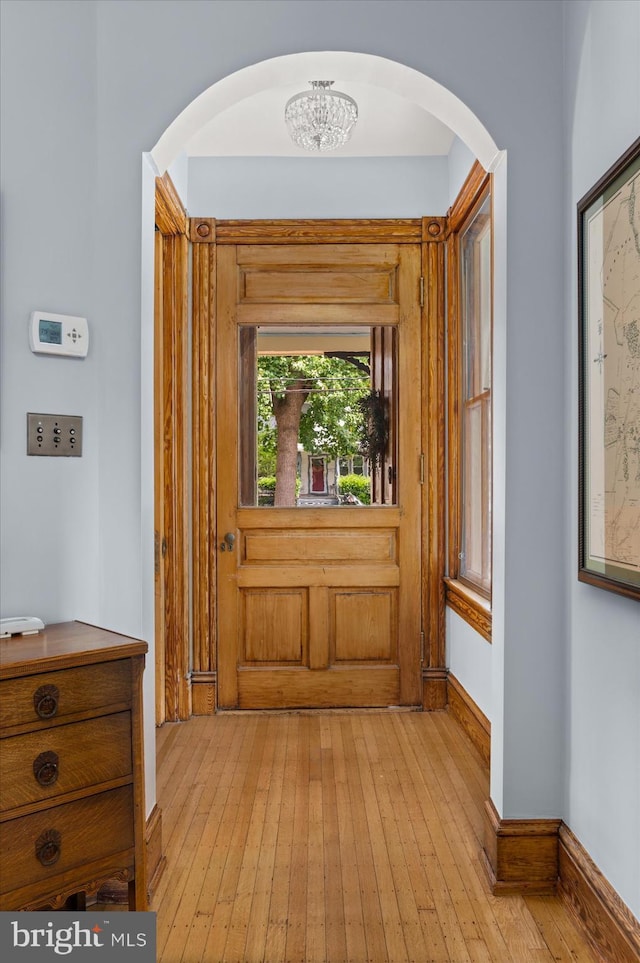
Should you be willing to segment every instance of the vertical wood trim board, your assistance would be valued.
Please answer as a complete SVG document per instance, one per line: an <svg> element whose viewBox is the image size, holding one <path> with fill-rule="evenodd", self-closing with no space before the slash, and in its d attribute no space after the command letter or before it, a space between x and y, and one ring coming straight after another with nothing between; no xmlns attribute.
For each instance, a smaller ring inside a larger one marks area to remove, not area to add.
<svg viewBox="0 0 640 963"><path fill-rule="evenodd" d="M491 726L490 722L455 676L449 673L447 679L448 709L459 723L481 756L485 765L489 766L491 746Z"/></svg>
<svg viewBox="0 0 640 963"><path fill-rule="evenodd" d="M188 464L187 441L188 411L187 395L188 373L188 242L184 235L163 237L164 288L163 297L164 393L163 398L163 446L165 494L164 533L167 547L164 561L165 593L166 670L165 675L166 717L171 720L186 719L190 717L190 693L188 679L189 639L189 617L188 554L189 549L187 476Z"/></svg>
<svg viewBox="0 0 640 963"><path fill-rule="evenodd" d="M445 324L445 236L446 218L424 218L422 224L422 275L427 280L423 308L423 412L423 449L425 461L425 479L422 488L422 503L424 531L422 577L424 646L423 663L423 709L428 710L446 709L447 699L445 649L445 610L444 581L446 552L445 547Z"/></svg>
<svg viewBox="0 0 640 963"><path fill-rule="evenodd" d="M485 804L484 861L494 895L550 894L555 892L558 876L558 834L561 820L547 819L500 819L491 798Z"/></svg>
<svg viewBox="0 0 640 963"><path fill-rule="evenodd" d="M216 466L214 377L215 361L215 317L216 243L194 245L192 255L193 264L192 399L192 494L193 502L192 559L193 581L193 670L192 683L203 681L201 674L214 673L216 668L216 649L215 630L216 620L215 597L216 572L214 492ZM215 708L215 677L207 679L207 683L214 682L213 695L207 694L203 703L203 690L191 694L198 702L197 714L202 714L205 702ZM211 234L215 239L215 223L211 224Z"/></svg>
<svg viewBox="0 0 640 963"><path fill-rule="evenodd" d="M156 179L155 202L155 219L159 237L156 241L155 259L154 438L155 478L156 600L155 613L157 702L163 705L157 710L156 721L190 718L191 696L188 676L190 611L188 554L189 550L188 440L189 323L188 316L189 290L189 248L186 213L169 175L165 175Z"/></svg>
<svg viewBox="0 0 640 963"><path fill-rule="evenodd" d="M640 923L623 902L568 826L561 824L559 832L559 893L563 900L580 922L596 952L608 963L636 963L640 958Z"/></svg>
<svg viewBox="0 0 640 963"><path fill-rule="evenodd" d="M156 725L162 725L166 718L166 584L164 559L165 533L165 479L166 467L164 457L164 358L163 286L164 266L164 238L160 232L155 233L154 294L154 526L154 587L155 597L154 614Z"/></svg>
<svg viewBox="0 0 640 963"><path fill-rule="evenodd" d="M147 894L150 903L160 879L163 874L167 864L166 857L163 852L162 837L162 813L159 806L155 805L146 823L145 837L147 870Z"/></svg>

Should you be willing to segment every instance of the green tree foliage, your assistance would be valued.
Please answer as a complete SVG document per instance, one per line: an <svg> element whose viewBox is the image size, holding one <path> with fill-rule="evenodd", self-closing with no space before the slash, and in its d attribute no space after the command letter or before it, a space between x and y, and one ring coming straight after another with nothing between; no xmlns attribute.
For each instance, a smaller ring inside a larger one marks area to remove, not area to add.
<svg viewBox="0 0 640 963"><path fill-rule="evenodd" d="M367 374L345 359L320 356L263 356L258 359L258 452L259 464L274 464L268 459L276 456L278 441L274 420L274 399L285 399L287 391L307 392L300 419L298 440L307 452L320 452L333 458L357 453L363 429L363 417L357 402L370 392L370 380Z"/></svg>

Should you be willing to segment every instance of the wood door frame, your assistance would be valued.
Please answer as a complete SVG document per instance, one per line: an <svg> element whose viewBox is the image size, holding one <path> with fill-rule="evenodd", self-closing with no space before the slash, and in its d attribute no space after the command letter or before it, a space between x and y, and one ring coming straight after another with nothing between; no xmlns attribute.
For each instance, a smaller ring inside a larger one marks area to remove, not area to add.
<svg viewBox="0 0 640 963"><path fill-rule="evenodd" d="M216 568L214 411L216 247L220 244L418 243L422 249L422 273L421 322L423 370L421 403L424 411L422 445L424 469L422 491L422 599L424 644L422 654L423 708L436 710L446 707L445 620L444 580L446 559L445 528L445 251L446 217L430 217L418 219L350 220L218 220L211 218L189 218L188 235L193 245L192 410L192 484L193 506L192 557L193 582L193 666L189 672L188 653L182 648L182 678L190 678L193 714L215 713L217 677L216 598Z"/></svg>
<svg viewBox="0 0 640 963"><path fill-rule="evenodd" d="M445 330L446 310L445 245L447 217L424 217L422 221L422 273L426 288L423 295L422 322L423 353L422 406L426 416L423 420L423 446L425 466L423 492L423 630L425 634L423 661L423 708L427 710L445 709L447 702L447 675L445 645L445 599L444 578L446 570L446 485L445 461L446 443L445 399Z"/></svg>
<svg viewBox="0 0 640 963"><path fill-rule="evenodd" d="M189 674L189 523L190 501L188 486L188 307L189 243L187 235L188 218L169 174L156 178L155 195L154 340L154 463L155 622L156 724L191 717Z"/></svg>

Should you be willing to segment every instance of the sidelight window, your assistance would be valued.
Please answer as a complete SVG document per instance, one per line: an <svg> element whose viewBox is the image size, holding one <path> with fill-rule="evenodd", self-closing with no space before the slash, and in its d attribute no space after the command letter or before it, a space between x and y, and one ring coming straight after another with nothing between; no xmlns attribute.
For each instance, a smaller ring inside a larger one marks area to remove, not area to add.
<svg viewBox="0 0 640 963"><path fill-rule="evenodd" d="M447 581L447 602L490 639L490 616L492 549L492 444L492 222L489 178L481 171L476 192L468 191L449 215L453 227L448 246L449 293L450 297L448 325L449 421L449 577Z"/></svg>
<svg viewBox="0 0 640 963"><path fill-rule="evenodd" d="M461 504L459 576L488 597L491 591L491 341L492 319L491 276L491 230L490 199L488 195L462 232L460 239L460 293L462 350L461 443Z"/></svg>

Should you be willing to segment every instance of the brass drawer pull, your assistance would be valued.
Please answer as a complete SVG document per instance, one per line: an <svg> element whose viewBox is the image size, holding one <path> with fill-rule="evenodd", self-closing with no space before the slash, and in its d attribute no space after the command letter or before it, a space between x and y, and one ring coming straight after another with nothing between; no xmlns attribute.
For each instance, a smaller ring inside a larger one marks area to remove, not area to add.
<svg viewBox="0 0 640 963"><path fill-rule="evenodd" d="M54 685L43 685L34 692L34 704L35 710L38 716L43 719L49 719L56 715L58 710L59 696L59 689Z"/></svg>
<svg viewBox="0 0 640 963"><path fill-rule="evenodd" d="M59 770L59 757L54 751L47 751L40 754L33 762L33 768L35 779L41 786L46 787L53 785L58 780Z"/></svg>
<svg viewBox="0 0 640 963"><path fill-rule="evenodd" d="M43 832L36 841L35 846L35 853L36 857L43 866L49 866L55 864L58 860L61 854L61 833L54 829L50 829Z"/></svg>

